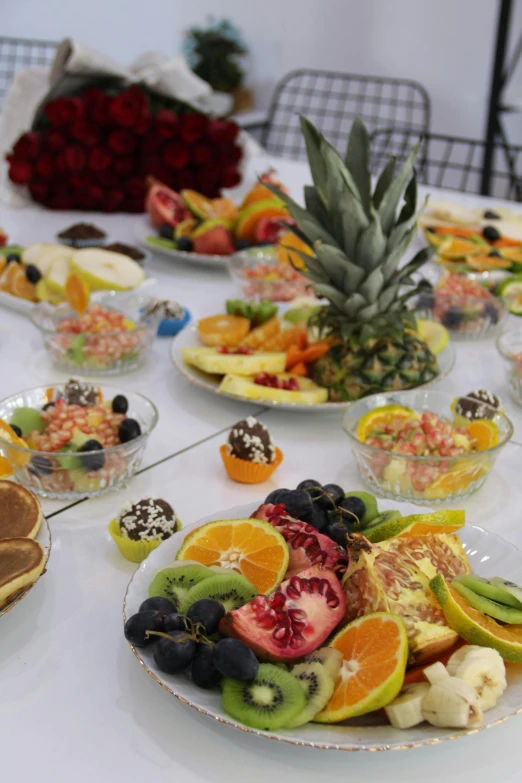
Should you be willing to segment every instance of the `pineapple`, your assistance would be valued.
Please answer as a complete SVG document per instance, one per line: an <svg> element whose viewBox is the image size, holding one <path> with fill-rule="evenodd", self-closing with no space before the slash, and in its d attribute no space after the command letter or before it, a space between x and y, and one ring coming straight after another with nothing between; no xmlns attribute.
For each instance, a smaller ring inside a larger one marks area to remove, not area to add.
<svg viewBox="0 0 522 783"><path fill-rule="evenodd" d="M287 357L285 352L270 352L256 351L250 354L232 353L222 353L217 348L207 347L188 347L182 349L182 357L184 362L195 367L200 370L209 374L224 375L231 373L235 375L248 376L263 372L274 373L284 372Z"/></svg>
<svg viewBox="0 0 522 783"><path fill-rule="evenodd" d="M244 377L230 374L224 377L217 391L252 400L262 400L295 404L307 404L311 405L326 402L328 398L327 390L318 386L310 379L306 377L295 376L290 373L277 373L277 379L283 382L293 378L297 388L293 390L262 385L255 383L253 377Z"/></svg>
<svg viewBox="0 0 522 783"><path fill-rule="evenodd" d="M395 159L391 158L382 172L372 193L369 165L369 148L367 130L358 118L353 122L345 161L308 120L301 116L301 126L305 138L313 185L304 187L305 209L275 187L269 186L284 201L296 223L291 229L313 252L312 256L293 249L301 258L305 268L301 270L314 284L316 295L329 301L312 318L311 325L318 327L320 335L333 340L333 347L314 365L313 378L318 384L327 388L331 401L352 401L371 393L412 388L431 381L439 372L436 358L426 344L417 334L414 316L407 308L407 300L418 294L425 283L416 284L412 276L430 257L432 248L425 248L399 270L399 265L416 230L417 185L414 164L418 150L418 144L397 173ZM397 211L402 195L404 203L397 217Z"/></svg>

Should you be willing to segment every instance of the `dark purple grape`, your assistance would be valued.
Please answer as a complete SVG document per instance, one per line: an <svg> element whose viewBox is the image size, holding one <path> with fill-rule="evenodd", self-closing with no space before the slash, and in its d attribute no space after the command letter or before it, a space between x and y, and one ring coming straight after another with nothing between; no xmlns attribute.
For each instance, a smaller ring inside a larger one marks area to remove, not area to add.
<svg viewBox="0 0 522 783"><path fill-rule="evenodd" d="M144 647L155 643L158 637L154 635L147 637L147 631L163 631L163 617L158 611L152 610L147 610L138 612L129 618L125 624L124 631L125 638L131 643L138 647Z"/></svg>
<svg viewBox="0 0 522 783"><path fill-rule="evenodd" d="M185 670L191 663L195 655L197 647L196 642L188 636L187 632L183 631L173 631L168 634L169 638L159 637L156 646L154 654L154 659L159 669L165 673L170 674L176 674Z"/></svg>
<svg viewBox="0 0 522 783"><path fill-rule="evenodd" d="M158 611L165 616L175 612L175 606L168 598L161 596L154 596L148 598L143 601L139 608L139 611L152 610Z"/></svg>
<svg viewBox="0 0 522 783"><path fill-rule="evenodd" d="M217 632L220 620L225 616L226 611L223 605L220 601L213 599L200 599L191 605L186 614L187 618L193 623L200 623L204 626L207 635L211 635Z"/></svg>
<svg viewBox="0 0 522 783"><path fill-rule="evenodd" d="M213 661L213 656L214 652L211 646L204 644L200 644L196 652L192 663L191 674L193 682L199 687L206 689L210 689L218 684L221 679L221 674L216 668Z"/></svg>
<svg viewBox="0 0 522 783"><path fill-rule="evenodd" d="M225 638L216 643L213 650L213 662L217 670L225 677L241 681L249 682L253 680L257 674L259 667L258 661L254 653L243 643L235 639Z"/></svg>

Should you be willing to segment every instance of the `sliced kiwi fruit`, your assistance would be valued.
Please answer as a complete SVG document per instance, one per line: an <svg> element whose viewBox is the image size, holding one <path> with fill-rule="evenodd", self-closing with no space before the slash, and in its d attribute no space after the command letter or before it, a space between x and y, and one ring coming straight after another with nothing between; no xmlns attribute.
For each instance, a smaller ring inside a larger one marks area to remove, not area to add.
<svg viewBox="0 0 522 783"><path fill-rule="evenodd" d="M512 607L522 611L522 588L499 577L493 577L491 580L480 577L474 574L464 574L457 577L454 581L458 582L475 593L503 605Z"/></svg>
<svg viewBox="0 0 522 783"><path fill-rule="evenodd" d="M366 525L364 530L362 531L363 535L368 531L374 531L378 528L395 520L401 518L401 512L397 510L389 510L381 513L374 517L372 521L367 525Z"/></svg>
<svg viewBox="0 0 522 783"><path fill-rule="evenodd" d="M306 701L306 705L302 711L285 725L286 728L294 728L309 722L322 710L326 707L332 696L334 689L334 680L330 677L322 663L316 662L314 663L303 663L296 666L291 670L291 674L296 678L305 693Z"/></svg>
<svg viewBox="0 0 522 783"><path fill-rule="evenodd" d="M34 408L21 406L15 409L9 423L20 428L23 437L28 436L31 432L36 431L41 432L45 429L46 423L42 417L40 411Z"/></svg>
<svg viewBox="0 0 522 783"><path fill-rule="evenodd" d="M306 699L305 692L299 682L291 673L271 664L260 664L258 673L252 682L247 683L229 679L225 679L222 684L222 701L225 711L231 716L245 725L260 730L272 731L286 726L306 708Z"/></svg>
<svg viewBox="0 0 522 783"><path fill-rule="evenodd" d="M511 624L522 624L522 610L518 609L498 603L474 592L458 581L453 581L451 586L473 607L484 614L489 616L504 623Z"/></svg>
<svg viewBox="0 0 522 783"><path fill-rule="evenodd" d="M186 612L191 605L200 599L213 599L222 603L227 612L237 609L255 598L257 594L257 588L243 576L237 572L229 570L228 573L219 573L211 572L211 576L193 587L185 595L182 606L182 611Z"/></svg>
<svg viewBox="0 0 522 783"><path fill-rule="evenodd" d="M377 501L375 497L369 493L364 491L353 491L345 494L345 498L350 497L357 497L364 503L366 510L364 515L360 522L361 528L365 527L371 523L375 517L377 517L379 513L378 508Z"/></svg>
<svg viewBox="0 0 522 783"><path fill-rule="evenodd" d="M321 664L325 669L327 673L333 680L335 683L340 673L343 660L343 656L341 652L335 648L331 647L323 647L315 651L306 657L304 662L308 664L317 663Z"/></svg>
<svg viewBox="0 0 522 783"><path fill-rule="evenodd" d="M177 612L185 612L186 597L190 590L203 581L213 577L214 573L211 569L199 564L184 564L179 566L174 566L166 568L157 573L150 585L149 590L149 596L160 596L165 597L172 601Z"/></svg>

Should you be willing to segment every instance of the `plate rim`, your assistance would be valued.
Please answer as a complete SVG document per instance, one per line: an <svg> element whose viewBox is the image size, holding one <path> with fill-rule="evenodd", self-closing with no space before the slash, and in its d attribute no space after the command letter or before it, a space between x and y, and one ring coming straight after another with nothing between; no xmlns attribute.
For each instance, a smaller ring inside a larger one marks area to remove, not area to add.
<svg viewBox="0 0 522 783"><path fill-rule="evenodd" d="M42 524L35 539L37 542L42 530L46 530L47 534L47 542L43 543L40 541L45 553L44 569L35 582L22 590L7 604L0 608L0 618L12 610L15 606L21 602L36 585L41 578L46 573L52 547L52 534L48 519L42 512Z"/></svg>
<svg viewBox="0 0 522 783"><path fill-rule="evenodd" d="M167 685L151 670L134 645L129 643L130 648L139 663L153 680L182 703L187 705L201 714L232 728L272 741L281 742L295 746L303 746L325 751L330 750L342 752L376 752L406 750L426 746L433 746L470 736L503 723L510 718L522 713L522 704L510 713L478 727L462 730L446 735L434 738L419 739L401 744L382 743L378 744L344 745L340 744L316 742L309 740L297 740L290 737L277 736L272 732L255 729L215 714L203 707L198 706ZM197 526L222 518L233 518L232 514L243 514L259 505L259 500L257 504L252 502L232 507L202 518L183 528L181 532L186 533ZM522 552L517 546L498 534L481 526L466 523L466 527L472 528L487 536L493 536L517 552ZM124 594L122 613L123 625L126 621L126 604L130 588L136 576L148 558L136 568L129 581ZM386 501L401 506L414 506L416 514L434 510L426 506L419 507L411 503L395 501ZM162 548L160 544L151 554Z"/></svg>

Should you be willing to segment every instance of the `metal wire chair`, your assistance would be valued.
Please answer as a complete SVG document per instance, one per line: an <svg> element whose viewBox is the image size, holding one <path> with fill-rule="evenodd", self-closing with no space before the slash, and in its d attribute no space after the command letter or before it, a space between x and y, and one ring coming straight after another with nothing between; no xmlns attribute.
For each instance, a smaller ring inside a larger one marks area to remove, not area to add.
<svg viewBox="0 0 522 783"><path fill-rule="evenodd" d="M417 169L419 182L426 185L471 193L480 194L485 141L430 133L425 133L422 138L417 164ZM491 195L509 200L522 201L522 147L515 147L502 141L495 143L493 163L491 171ZM373 175L384 166L390 156L395 156L400 164L404 161L412 147L419 139L419 132L412 129L389 128L377 130L371 136L371 167Z"/></svg>
<svg viewBox="0 0 522 783"><path fill-rule="evenodd" d="M58 42L40 40L0 37L0 103L5 95L11 80L16 72L25 68L50 65L54 58Z"/></svg>
<svg viewBox="0 0 522 783"><path fill-rule="evenodd" d="M428 94L422 86L414 81L381 77L366 76L326 71L302 69L290 72L276 86L272 100L267 122L260 141L269 153L303 160L306 156L304 141L300 130L298 113L308 117L338 150L344 153L352 120L358 115L366 124L370 132L381 127L408 127L424 133L429 130L430 112L430 102Z"/></svg>

